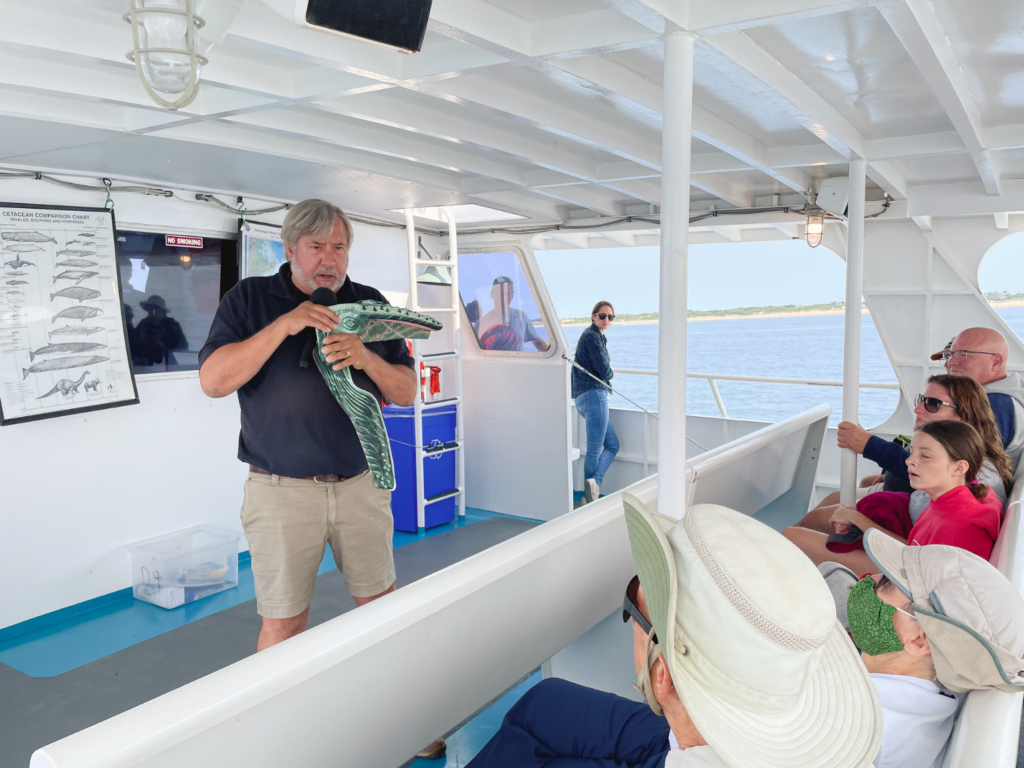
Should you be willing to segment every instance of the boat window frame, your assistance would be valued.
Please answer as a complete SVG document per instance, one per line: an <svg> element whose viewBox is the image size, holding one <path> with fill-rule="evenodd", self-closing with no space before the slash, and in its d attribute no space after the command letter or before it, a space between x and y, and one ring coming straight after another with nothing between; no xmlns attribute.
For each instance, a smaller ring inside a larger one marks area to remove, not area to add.
<svg viewBox="0 0 1024 768"><path fill-rule="evenodd" d="M116 230L125 230L156 235L179 234L235 241L237 245L239 239L237 231L223 231L211 229L201 229L171 225L163 225L148 223L140 223L118 220ZM183 371L164 371L148 373L135 373L135 379L139 382L152 382L199 378L199 369ZM224 265L222 260L221 267L223 271ZM238 249L236 244L236 259Z"/></svg>
<svg viewBox="0 0 1024 768"><path fill-rule="evenodd" d="M564 342L560 329L560 324L552 322L548 306L550 300L545 289L543 295L537 291L537 283L534 273L535 263L521 242L504 241L500 243L484 243L458 248L457 256L510 253L515 254L545 325L548 336L548 350L543 352L535 349L530 351L494 350L487 350L481 347L478 338L469 321L465 303L459 290L459 305L462 321L465 325L473 341L473 353L498 359L511 358L542 361L547 360L557 355ZM450 250L441 258L450 260ZM558 334L554 331L555 327L559 328Z"/></svg>

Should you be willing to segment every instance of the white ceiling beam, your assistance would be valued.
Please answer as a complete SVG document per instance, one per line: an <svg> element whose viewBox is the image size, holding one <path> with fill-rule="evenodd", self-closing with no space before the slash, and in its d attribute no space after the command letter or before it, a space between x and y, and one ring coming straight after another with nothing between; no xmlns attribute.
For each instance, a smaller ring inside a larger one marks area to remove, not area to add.
<svg viewBox="0 0 1024 768"><path fill-rule="evenodd" d="M632 247L636 247L636 236L634 232L618 231L606 231L602 230L594 233L594 234L617 243L623 246Z"/></svg>
<svg viewBox="0 0 1024 768"><path fill-rule="evenodd" d="M993 214L994 216L996 229L1001 230L1007 230L1009 226L1009 216L1008 212L997 212Z"/></svg>
<svg viewBox="0 0 1024 768"><path fill-rule="evenodd" d="M933 231L933 217L929 215L920 215L911 217L914 222L922 232L929 232Z"/></svg>
<svg viewBox="0 0 1024 768"><path fill-rule="evenodd" d="M739 242L743 239L741 228L735 226L731 227L727 226L722 227L716 226L708 226L707 228L728 240L734 242Z"/></svg>
<svg viewBox="0 0 1024 768"><path fill-rule="evenodd" d="M524 171L501 162L491 153L476 153L433 141L423 141L410 134L377 130L370 126L325 116L309 108L288 108L247 114L228 118L229 122L236 122L269 132L301 139L307 137L332 145L413 161L423 165L510 182L518 186L527 186L527 175Z"/></svg>
<svg viewBox="0 0 1024 768"><path fill-rule="evenodd" d="M758 78L791 104L790 116L844 158L851 159L857 157L868 158L868 143L858 131L816 92L740 31L704 37L705 43L732 63ZM869 159L867 172L869 177L894 197L906 198L907 182L896 168L886 161ZM727 74L731 74L731 67L724 66L720 56L704 54L705 48L698 46L704 60Z"/></svg>
<svg viewBox="0 0 1024 768"><path fill-rule="evenodd" d="M863 157L865 152L864 140L857 130L817 93L747 36L739 31L704 37L698 51L703 61L729 75L735 71L723 61L721 56L757 78L793 105L788 115L847 159L853 156ZM716 57L712 50L722 55Z"/></svg>
<svg viewBox="0 0 1024 768"><path fill-rule="evenodd" d="M1001 194L997 196L989 195L981 181L938 183L912 186L908 202L908 215L912 217L921 215L948 216L990 214L1009 211L1024 211L1024 179L1006 179L1001 182Z"/></svg>
<svg viewBox="0 0 1024 768"><path fill-rule="evenodd" d="M1024 148L1024 124L1011 124L1007 125L986 127L983 131L984 146L991 150Z"/></svg>
<svg viewBox="0 0 1024 768"><path fill-rule="evenodd" d="M809 176L799 169L775 169L767 164L767 146L707 111L695 105L693 109L693 136L738 159L749 167L763 172L793 191L806 191L810 185ZM593 83L603 89L633 102L660 117L663 107L663 87L611 61L598 57L590 58L553 62L554 66L574 76Z"/></svg>
<svg viewBox="0 0 1024 768"><path fill-rule="evenodd" d="M767 25L792 20L840 12L864 6L856 0L773 0L770 4L762 0L690 0L684 3L677 0L602 0L608 5L660 35L665 31L665 22L703 35Z"/></svg>
<svg viewBox="0 0 1024 768"><path fill-rule="evenodd" d="M866 159L870 162L917 156L965 153L965 145L956 131L943 131L930 134L894 137L871 140L866 140L864 144Z"/></svg>
<svg viewBox="0 0 1024 768"><path fill-rule="evenodd" d="M590 247L588 235L556 231L544 233L544 237L568 244L581 249L586 249Z"/></svg>
<svg viewBox="0 0 1024 768"><path fill-rule="evenodd" d="M853 0L773 0L769 3L762 0L730 0L726 3L719 0L692 0L688 3L689 9L687 29L705 35L728 32L843 12L864 6L864 2Z"/></svg>
<svg viewBox="0 0 1024 768"><path fill-rule="evenodd" d="M432 97L428 94L396 89L395 91L366 94L315 104L317 108L376 124L394 127L461 145L495 150L547 169L557 171L578 179L590 180L597 177L596 166L576 152L570 142L552 142L548 133L532 127L522 130L520 123L505 121L504 130L496 127L496 121L479 121L468 106ZM646 168L632 164L633 168Z"/></svg>
<svg viewBox="0 0 1024 768"><path fill-rule="evenodd" d="M804 235L801 228L801 225L793 223L773 222L771 225L779 231L793 239L801 239Z"/></svg>
<svg viewBox="0 0 1024 768"><path fill-rule="evenodd" d="M1000 163L996 156L985 149L981 116L948 38L928 0L885 0L879 3L878 8L904 46L952 122L975 166L988 194L1000 195Z"/></svg>
<svg viewBox="0 0 1024 768"><path fill-rule="evenodd" d="M586 208L600 214L611 216L619 216L623 214L623 206L616 198L621 199L622 195L617 195L614 191L592 184L537 188L532 191L540 194L578 206Z"/></svg>

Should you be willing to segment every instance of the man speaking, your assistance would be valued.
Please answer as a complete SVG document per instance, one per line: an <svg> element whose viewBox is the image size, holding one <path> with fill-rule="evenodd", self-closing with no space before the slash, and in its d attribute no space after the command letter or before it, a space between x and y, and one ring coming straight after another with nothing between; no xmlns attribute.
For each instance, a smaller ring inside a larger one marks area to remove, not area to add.
<svg viewBox="0 0 1024 768"><path fill-rule="evenodd" d="M262 650L305 630L317 572L327 541L354 601L360 606L394 590L395 574L392 547L393 524L389 491L374 488L356 429L335 399L313 360L316 328L330 334L324 340L325 359L336 371L350 366L355 384L381 398L406 407L414 402L418 384L404 340L363 344L356 334L332 333L339 319L324 303L352 303L367 299L386 302L378 290L353 282L346 276L353 234L351 223L340 207L312 198L292 207L281 228L287 261L275 276L244 279L223 297L200 357L200 383L205 394L216 399L237 392L242 413L238 458L251 466L240 517L250 550L259 614L264 618L256 650ZM317 288L336 293L337 302L320 292L310 301Z"/></svg>

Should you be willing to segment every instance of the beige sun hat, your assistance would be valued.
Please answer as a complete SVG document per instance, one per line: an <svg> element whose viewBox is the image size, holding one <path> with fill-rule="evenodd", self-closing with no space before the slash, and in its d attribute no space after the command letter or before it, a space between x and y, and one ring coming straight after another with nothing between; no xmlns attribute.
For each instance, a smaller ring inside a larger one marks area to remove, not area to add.
<svg viewBox="0 0 1024 768"><path fill-rule="evenodd" d="M716 505L702 504L689 509L681 522L652 512L637 497L622 493L632 551L653 626L676 689L694 725L720 758L732 768L850 768L870 766L882 739L882 709L872 681L847 634L836 621L835 605L826 584L808 558L779 533L746 515Z"/></svg>
<svg viewBox="0 0 1024 768"><path fill-rule="evenodd" d="M908 546L875 529L868 529L864 538L865 551L882 572L913 602L914 614L924 631L930 647L937 678L944 686L956 692L993 688L1014 693L1024 691L1024 600L1008 579L986 560L960 548L944 545Z"/></svg>

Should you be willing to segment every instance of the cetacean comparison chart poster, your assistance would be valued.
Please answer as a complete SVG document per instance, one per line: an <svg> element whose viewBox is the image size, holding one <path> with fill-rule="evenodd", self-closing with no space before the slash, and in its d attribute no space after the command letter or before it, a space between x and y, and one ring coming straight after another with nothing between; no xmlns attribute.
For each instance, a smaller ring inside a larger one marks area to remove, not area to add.
<svg viewBox="0 0 1024 768"><path fill-rule="evenodd" d="M0 426L139 402L127 346L116 252L113 211L101 208L76 208L0 203L0 404Z"/></svg>

